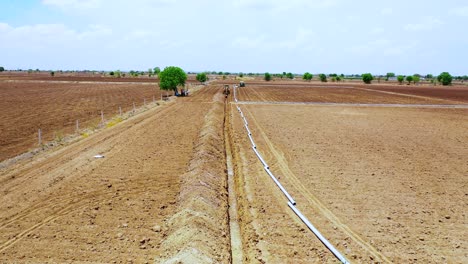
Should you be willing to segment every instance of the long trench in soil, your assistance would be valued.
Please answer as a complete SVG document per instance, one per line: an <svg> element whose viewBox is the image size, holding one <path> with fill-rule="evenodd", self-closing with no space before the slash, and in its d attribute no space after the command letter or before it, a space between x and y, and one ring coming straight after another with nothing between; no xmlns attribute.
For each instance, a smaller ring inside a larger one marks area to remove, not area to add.
<svg viewBox="0 0 468 264"><path fill-rule="evenodd" d="M231 139L231 119L230 96L225 100L224 123L224 137L225 145L226 163L228 179L228 189L229 211L228 210L229 218L230 235L231 243L231 263L238 264L243 262L243 257L242 242L240 228L238 220L237 205L237 197L235 187L233 160L231 145L232 144Z"/></svg>

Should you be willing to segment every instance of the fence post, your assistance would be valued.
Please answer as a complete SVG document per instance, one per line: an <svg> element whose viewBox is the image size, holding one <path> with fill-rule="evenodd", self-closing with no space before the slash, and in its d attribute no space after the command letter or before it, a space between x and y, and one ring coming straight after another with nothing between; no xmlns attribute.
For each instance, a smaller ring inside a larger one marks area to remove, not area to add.
<svg viewBox="0 0 468 264"><path fill-rule="evenodd" d="M102 109L101 111L101 120L103 124L104 122L104 117Z"/></svg>
<svg viewBox="0 0 468 264"><path fill-rule="evenodd" d="M41 146L42 144L42 132L40 128L38 130L38 145Z"/></svg>
<svg viewBox="0 0 468 264"><path fill-rule="evenodd" d="M136 110L135 103L136 102L133 102L133 112L134 114Z"/></svg>
<svg viewBox="0 0 468 264"><path fill-rule="evenodd" d="M76 123L76 131L78 134L79 130L79 121L77 118Z"/></svg>
<svg viewBox="0 0 468 264"><path fill-rule="evenodd" d="M119 107L119 113L121 117L122 115L122 110L120 105Z"/></svg>

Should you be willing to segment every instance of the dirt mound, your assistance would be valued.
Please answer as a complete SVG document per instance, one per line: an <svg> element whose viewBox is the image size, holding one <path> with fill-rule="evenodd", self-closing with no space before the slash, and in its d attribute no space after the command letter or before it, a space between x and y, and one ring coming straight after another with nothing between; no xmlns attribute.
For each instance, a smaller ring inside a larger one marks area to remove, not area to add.
<svg viewBox="0 0 468 264"><path fill-rule="evenodd" d="M168 236L161 246L162 255L156 258L157 263L210 263L221 262L225 263L230 261L230 246L228 217L227 180L226 171L218 165L225 162L223 135L223 98L218 94L213 97L213 105L205 117L205 122L200 132L199 137L194 146L194 155L190 162L188 172L181 176L181 189L178 199L178 212L167 221L168 231Z"/></svg>

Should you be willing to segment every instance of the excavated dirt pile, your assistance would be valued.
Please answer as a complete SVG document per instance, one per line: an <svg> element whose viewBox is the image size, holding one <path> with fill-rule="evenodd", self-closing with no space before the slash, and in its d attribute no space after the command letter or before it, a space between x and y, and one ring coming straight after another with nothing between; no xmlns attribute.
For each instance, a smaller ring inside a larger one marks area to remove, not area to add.
<svg viewBox="0 0 468 264"><path fill-rule="evenodd" d="M181 176L181 189L178 199L178 212L168 220L168 235L161 245L161 255L156 258L156 263L226 263L230 262L229 245L228 201L226 170L218 164L225 164L225 160L223 136L223 97L217 93L213 98L213 105L205 117L205 122L200 132L198 140L194 146L194 155L190 162L188 172Z"/></svg>

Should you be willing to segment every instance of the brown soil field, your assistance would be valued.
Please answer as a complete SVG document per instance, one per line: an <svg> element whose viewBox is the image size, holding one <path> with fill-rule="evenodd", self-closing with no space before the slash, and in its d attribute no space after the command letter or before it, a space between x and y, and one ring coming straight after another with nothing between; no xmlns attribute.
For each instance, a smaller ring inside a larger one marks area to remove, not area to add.
<svg viewBox="0 0 468 264"><path fill-rule="evenodd" d="M265 83L248 84L243 88L238 89L238 99L241 101L267 101L276 102L280 101L299 102L341 103L376 103L383 104L387 103L396 104L464 104L468 103L468 88L464 87L439 87L424 88L412 86L412 87L393 85L367 85L345 84L316 84L292 82L289 84L285 83L279 84L271 84Z"/></svg>
<svg viewBox="0 0 468 264"><path fill-rule="evenodd" d="M2 97L0 104L0 116L2 120L0 127L2 134L0 141L0 160L4 160L15 156L37 146L38 142L38 128L42 130L44 142L52 140L56 137L74 133L76 129L76 120L79 120L79 128L97 127L101 119L101 110L106 120L119 114L119 106L123 112L133 109L133 102L138 107L143 107L145 98L148 105L152 101L154 96L156 101L160 99L161 92L155 85L97 83L66 83L44 82L0 82L0 93Z"/></svg>
<svg viewBox="0 0 468 264"><path fill-rule="evenodd" d="M379 262L410 263L464 263L468 262L467 219L468 149L467 123L468 109L434 109L322 106L300 105L241 105L258 148L272 170L297 202L297 206L318 228L350 261L358 263ZM285 259L294 259L294 263L334 262L333 256L317 244L318 240L295 219L286 205L286 199L263 171L261 164L253 153L241 120L238 116L234 126L240 161L242 185L247 198L243 207L249 219L256 223L254 228L248 224L244 226L258 240L250 239L246 242L252 251L268 263L281 262ZM307 255L317 251L319 258ZM301 250L294 249L299 243Z"/></svg>
<svg viewBox="0 0 468 264"><path fill-rule="evenodd" d="M0 263L337 263L337 259L313 234L287 205L287 200L265 171L251 147L244 124L235 106L241 106L258 149L277 178L297 201L297 207L347 259L354 263L468 263L467 223L468 147L468 108L428 108L428 104L464 106L464 96L415 94L383 87L383 91L374 91L378 86L306 84L295 82L251 84L238 90L239 100L251 102L236 104L231 96L225 98L222 93L224 81L218 80L204 86L197 86L189 97L180 97L147 109L89 135L21 159L0 168ZM151 84L98 82L58 82L34 80L0 81L0 87L9 87L16 103L9 106L31 111L30 103L54 113L54 119L72 120L77 98L87 98L95 104L128 99L133 95L146 96L146 89L151 96L157 91ZM349 105L267 104L271 102L409 104L407 108ZM70 98L67 114L57 115L53 107L64 108L57 98Z"/></svg>
<svg viewBox="0 0 468 264"><path fill-rule="evenodd" d="M0 189L0 263L66 263L75 262L110 263L114 262L141 263L153 262L156 256L159 262L180 260L186 263L199 263L206 259L224 263L229 262L229 232L226 221L227 217L226 179L223 140L223 98L217 88L207 87L188 98L180 98L163 106L154 108L68 146L42 153L30 159L1 170ZM97 154L105 155L101 160L92 157ZM198 247L197 255L191 254L194 247Z"/></svg>
<svg viewBox="0 0 468 264"><path fill-rule="evenodd" d="M155 77L142 76L136 77L132 77L128 76L119 78L106 75L87 73L62 73L56 72L54 77L52 77L49 72L40 72L38 73L34 72L30 74L26 72L2 72L0 75L0 80L21 80L40 81L83 82L125 82L148 83L157 83L158 79ZM198 83L194 75L188 75L187 83Z"/></svg>

